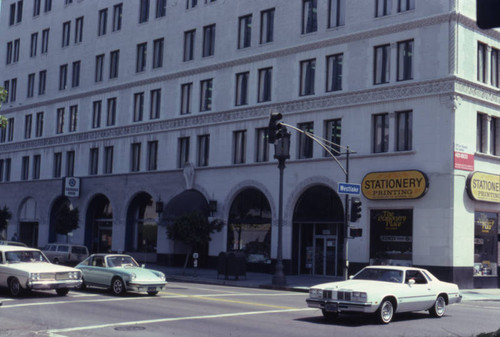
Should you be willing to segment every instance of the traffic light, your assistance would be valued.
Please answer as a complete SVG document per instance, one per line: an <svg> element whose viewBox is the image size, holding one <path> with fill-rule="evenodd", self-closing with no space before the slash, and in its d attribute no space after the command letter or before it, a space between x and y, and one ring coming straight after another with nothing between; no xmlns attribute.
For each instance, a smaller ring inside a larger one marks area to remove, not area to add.
<svg viewBox="0 0 500 337"><path fill-rule="evenodd" d="M356 222L360 217L361 219L361 211L362 211L361 207L362 203L360 199L358 198L352 198L351 200L351 204L350 221L352 222Z"/></svg>
<svg viewBox="0 0 500 337"><path fill-rule="evenodd" d="M349 236L354 238L355 237L361 237L362 235L362 228L349 227Z"/></svg>
<svg viewBox="0 0 500 337"><path fill-rule="evenodd" d="M500 1L496 0L476 0L476 16L477 26L482 29L488 29L493 28L500 27Z"/></svg>
<svg viewBox="0 0 500 337"><path fill-rule="evenodd" d="M270 116L268 130L268 143L273 144L274 144L276 139L278 139L282 137L282 129L280 120L282 119L282 114L277 112L273 112Z"/></svg>

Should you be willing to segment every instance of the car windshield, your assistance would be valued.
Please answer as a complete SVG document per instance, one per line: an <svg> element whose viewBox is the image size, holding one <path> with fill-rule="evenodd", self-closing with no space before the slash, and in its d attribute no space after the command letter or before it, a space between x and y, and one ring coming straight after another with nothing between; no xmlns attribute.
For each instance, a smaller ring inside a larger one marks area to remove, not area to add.
<svg viewBox="0 0 500 337"><path fill-rule="evenodd" d="M48 262L41 252L37 251L13 251L11 252L6 252L6 261L9 263L27 263L44 262Z"/></svg>
<svg viewBox="0 0 500 337"><path fill-rule="evenodd" d="M402 283L403 279L403 272L399 270L391 269L386 269L366 268L361 271L353 277L353 279L362 280L367 280L382 281L387 282Z"/></svg>
<svg viewBox="0 0 500 337"><path fill-rule="evenodd" d="M137 263L132 257L128 256L110 256L112 257L107 257L107 265L110 267L138 267Z"/></svg>

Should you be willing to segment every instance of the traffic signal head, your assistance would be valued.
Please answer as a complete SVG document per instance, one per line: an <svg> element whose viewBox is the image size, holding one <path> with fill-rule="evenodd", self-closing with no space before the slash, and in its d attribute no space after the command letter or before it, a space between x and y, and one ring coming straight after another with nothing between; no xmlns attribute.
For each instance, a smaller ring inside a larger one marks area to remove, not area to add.
<svg viewBox="0 0 500 337"><path fill-rule="evenodd" d="M349 230L349 236L352 237L361 237L362 235L362 228L358 228L350 227Z"/></svg>
<svg viewBox="0 0 500 337"><path fill-rule="evenodd" d="M280 121L282 118L282 114L277 112L273 112L270 116L268 128L268 143L273 144L275 143L275 140L282 137L281 127L281 123Z"/></svg>
<svg viewBox="0 0 500 337"><path fill-rule="evenodd" d="M361 208L362 203L360 199L358 198L352 198L351 200L351 204L350 221L352 222L356 222L361 216L362 209Z"/></svg>

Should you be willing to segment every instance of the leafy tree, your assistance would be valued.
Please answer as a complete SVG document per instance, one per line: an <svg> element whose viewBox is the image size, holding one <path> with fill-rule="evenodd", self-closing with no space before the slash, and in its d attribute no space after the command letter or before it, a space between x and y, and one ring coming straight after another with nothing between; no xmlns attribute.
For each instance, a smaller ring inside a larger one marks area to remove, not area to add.
<svg viewBox="0 0 500 337"><path fill-rule="evenodd" d="M3 205L5 206L1 209L0 210L0 233L7 229L8 223L8 221L12 218L12 214L6 205Z"/></svg>
<svg viewBox="0 0 500 337"><path fill-rule="evenodd" d="M187 245L188 249L184 265L184 269L185 269L189 260L189 257L194 250L208 244L211 240L211 234L215 232L220 232L222 229L224 224L222 220L217 219L210 222L206 216L197 211L192 211L176 217L173 222L167 225L167 232L168 238L176 241L180 241Z"/></svg>
<svg viewBox="0 0 500 337"><path fill-rule="evenodd" d="M0 86L0 109L3 101L4 102L6 98L7 94L7 92L4 88ZM5 116L0 115L0 128L2 128L6 127L7 123L7 118L3 117Z"/></svg>
<svg viewBox="0 0 500 337"><path fill-rule="evenodd" d="M68 204L64 203L59 209L56 214L55 219L55 232L61 235L65 235L68 243L69 241L68 234L78 228L79 228L79 212L78 208L70 209Z"/></svg>

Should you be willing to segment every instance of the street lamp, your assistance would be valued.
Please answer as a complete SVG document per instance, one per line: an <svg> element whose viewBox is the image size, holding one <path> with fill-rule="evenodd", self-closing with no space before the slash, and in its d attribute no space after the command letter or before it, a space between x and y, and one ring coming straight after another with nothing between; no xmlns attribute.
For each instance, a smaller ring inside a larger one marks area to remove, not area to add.
<svg viewBox="0 0 500 337"><path fill-rule="evenodd" d="M281 138L276 139L274 143L275 149L274 159L278 159L278 166L280 175L279 188L278 232L277 259L275 273L272 279L272 285L285 285L286 281L283 264L282 250L283 250L282 244L283 210L283 173L285 166L285 161L290 158L289 152L290 148L290 133L286 131L286 127L282 126L281 134Z"/></svg>

